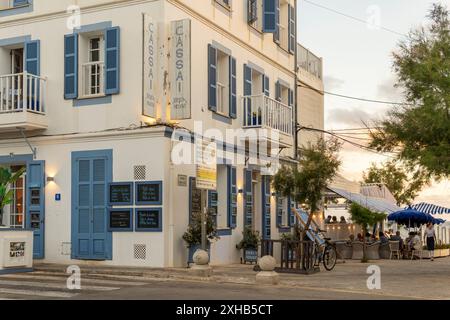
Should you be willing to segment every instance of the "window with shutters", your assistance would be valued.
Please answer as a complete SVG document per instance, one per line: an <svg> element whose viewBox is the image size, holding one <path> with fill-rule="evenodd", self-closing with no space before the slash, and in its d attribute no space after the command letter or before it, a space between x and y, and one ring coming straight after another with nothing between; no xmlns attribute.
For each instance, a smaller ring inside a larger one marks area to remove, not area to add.
<svg viewBox="0 0 450 320"><path fill-rule="evenodd" d="M248 17L247 18L248 24L256 30L260 32L264 31L263 30L263 0L247 0L247 13Z"/></svg>
<svg viewBox="0 0 450 320"><path fill-rule="evenodd" d="M293 106L294 102L294 98L293 91L285 82L281 81L277 81L275 85L276 87L275 97L277 101L281 102L286 105L289 106Z"/></svg>
<svg viewBox="0 0 450 320"><path fill-rule="evenodd" d="M79 41L79 71L80 69L79 86L80 98L90 98L98 96L105 96L104 83L104 74L105 70L104 57L104 38L103 33L92 34L86 33L88 34L80 34Z"/></svg>
<svg viewBox="0 0 450 320"><path fill-rule="evenodd" d="M215 0L215 2L227 9L230 10L231 8L232 1L230 0Z"/></svg>
<svg viewBox="0 0 450 320"><path fill-rule="evenodd" d="M208 45L208 104L210 110L225 117L236 118L237 100L237 96L236 92L237 88L236 77L236 60L227 53L225 49L222 50L217 48L212 45Z"/></svg>
<svg viewBox="0 0 450 320"><path fill-rule="evenodd" d="M31 5L32 1L30 0L0 0L0 11L3 10L17 9L18 8L27 7Z"/></svg>

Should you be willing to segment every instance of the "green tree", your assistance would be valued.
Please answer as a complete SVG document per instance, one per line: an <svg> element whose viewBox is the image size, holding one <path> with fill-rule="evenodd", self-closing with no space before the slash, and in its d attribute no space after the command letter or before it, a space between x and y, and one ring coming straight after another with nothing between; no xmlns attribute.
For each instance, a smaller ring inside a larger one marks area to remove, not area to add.
<svg viewBox="0 0 450 320"><path fill-rule="evenodd" d="M407 170L401 166L400 166L394 161L388 161L379 166L372 164L368 171L364 173L363 178L365 183L381 183L386 185L386 186L391 192L395 198L398 206L405 205L409 205L418 195L418 194L427 183L427 178L421 171L417 171L410 175Z"/></svg>
<svg viewBox="0 0 450 320"><path fill-rule="evenodd" d="M397 51L393 54L394 62L394 67L398 80L396 85L404 90L406 102L404 106L396 108L388 114L387 118L380 122L377 130L372 131L371 136L372 140L370 146L382 152L397 152L399 160L403 161L408 168L415 170L420 167L430 178L433 176L437 179L448 177L450 173L450 34L449 11L444 5L434 4L428 16L431 22L430 27L411 31L407 39L400 43Z"/></svg>
<svg viewBox="0 0 450 320"><path fill-rule="evenodd" d="M372 226L376 224L385 220L386 216L387 215L383 213L373 212L371 210L367 209L356 203L352 203L350 209L351 218L352 222L361 226L363 231L363 257L362 262L367 262L368 260L366 256L366 238L365 236L368 231L369 226Z"/></svg>
<svg viewBox="0 0 450 320"><path fill-rule="evenodd" d="M323 197L323 192L328 185L336 175L341 162L338 158L338 153L341 146L335 139L327 141L320 139L316 144L302 150L298 166L293 168L285 166L280 169L273 179L273 186L276 192L286 197L290 197L297 202L306 204L309 211L309 217L306 227L303 231L302 240L312 221L313 214L319 210L321 201Z"/></svg>
<svg viewBox="0 0 450 320"><path fill-rule="evenodd" d="M10 189L11 184L15 182L24 174L25 168L18 171L13 174L9 169L4 168L0 168L0 225L2 224L3 218L3 209L13 201L13 197L14 195L13 190Z"/></svg>

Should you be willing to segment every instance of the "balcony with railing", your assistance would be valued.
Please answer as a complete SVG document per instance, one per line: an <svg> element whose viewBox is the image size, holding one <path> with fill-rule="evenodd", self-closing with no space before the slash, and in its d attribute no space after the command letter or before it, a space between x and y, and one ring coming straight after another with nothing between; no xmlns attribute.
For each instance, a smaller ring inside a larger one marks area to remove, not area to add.
<svg viewBox="0 0 450 320"><path fill-rule="evenodd" d="M293 108L281 102L262 94L261 95L249 96L245 96L242 98L243 108L243 129L254 128L259 128L271 130L277 130L280 134L281 143L284 143L288 145L292 145L293 129Z"/></svg>
<svg viewBox="0 0 450 320"><path fill-rule="evenodd" d="M4 75L0 75L0 132L14 131L18 128L22 128L26 130L31 130L46 129L48 125L46 113L46 78L25 72L23 73Z"/></svg>
<svg viewBox="0 0 450 320"><path fill-rule="evenodd" d="M310 51L301 45L297 43L297 67L304 70L313 75L322 81L323 69L323 64L322 59L318 57Z"/></svg>

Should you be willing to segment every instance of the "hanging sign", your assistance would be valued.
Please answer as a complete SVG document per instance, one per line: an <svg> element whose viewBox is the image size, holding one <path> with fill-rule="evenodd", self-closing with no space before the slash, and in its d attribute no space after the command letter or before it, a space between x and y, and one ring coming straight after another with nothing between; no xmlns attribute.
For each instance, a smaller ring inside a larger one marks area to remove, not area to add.
<svg viewBox="0 0 450 320"><path fill-rule="evenodd" d="M144 14L144 19L143 60L143 101L143 115L154 118L157 116L157 94L158 90L157 69L157 47L158 43L157 30L157 25L156 23L149 14Z"/></svg>
<svg viewBox="0 0 450 320"><path fill-rule="evenodd" d="M198 139L195 144L196 152L196 160L197 164L196 169L196 185L198 189L207 190L217 190L217 147L216 142L205 139Z"/></svg>
<svg viewBox="0 0 450 320"><path fill-rule="evenodd" d="M171 22L171 60L170 64L171 98L171 119L176 120L189 119L191 116L191 23L189 19L177 21Z"/></svg>

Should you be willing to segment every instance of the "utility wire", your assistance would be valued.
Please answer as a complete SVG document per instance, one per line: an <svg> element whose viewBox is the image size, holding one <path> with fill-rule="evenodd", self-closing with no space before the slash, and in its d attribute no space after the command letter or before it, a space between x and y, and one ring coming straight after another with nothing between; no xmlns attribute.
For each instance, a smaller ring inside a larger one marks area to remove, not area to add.
<svg viewBox="0 0 450 320"><path fill-rule="evenodd" d="M367 26L369 24L366 20L356 17L350 15L336 10L316 3L308 0L302 0L305 2L309 4L334 13L345 17L363 24ZM390 33L397 35L406 37L406 35L404 34L388 28L381 26L373 25L372 23L373 26L378 27L383 30Z"/></svg>
<svg viewBox="0 0 450 320"><path fill-rule="evenodd" d="M372 99L368 99L357 97L340 94L326 91L318 90L313 88L309 86L299 84L298 87L300 87L312 90L320 93L323 94L335 96L348 99L356 100L366 102L382 104L396 105L409 106L413 106L412 104L397 102L385 101Z"/></svg>

